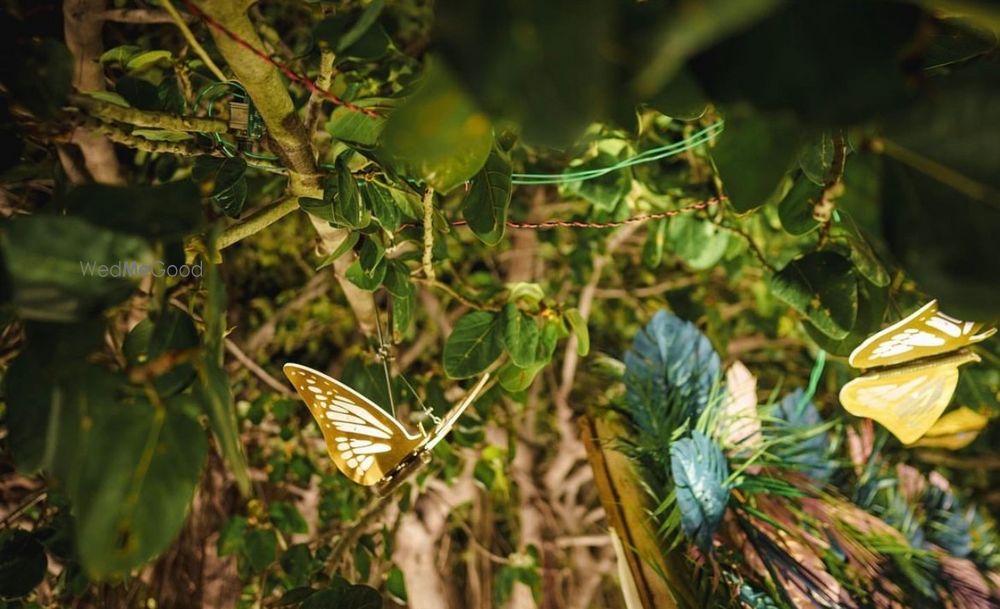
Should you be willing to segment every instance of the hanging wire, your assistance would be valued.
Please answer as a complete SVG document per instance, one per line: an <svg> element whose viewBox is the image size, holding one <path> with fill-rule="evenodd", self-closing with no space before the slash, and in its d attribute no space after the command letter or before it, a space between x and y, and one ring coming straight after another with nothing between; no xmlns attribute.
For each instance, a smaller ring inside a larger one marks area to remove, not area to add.
<svg viewBox="0 0 1000 609"><path fill-rule="evenodd" d="M377 355L381 361L383 368L392 416L396 418L396 412L393 394L392 377L390 370L390 364L393 359L390 346L385 341L384 337L389 331L389 314L386 312L386 330L384 335L382 327L381 317L373 291L372 298L375 314L377 337L379 344ZM397 376L403 382L414 397L423 411L437 426L442 420L435 415L433 411L422 399L419 394L401 371Z"/></svg>
<svg viewBox="0 0 1000 609"><path fill-rule="evenodd" d="M372 299L375 315L377 333L377 337L379 344L377 355L381 361L385 377L386 387L389 399L392 416L396 417L393 386L391 381L390 362L392 358L389 348L384 339L382 330L381 317L379 314L378 305L375 299L374 292L372 292Z"/></svg>
<svg viewBox="0 0 1000 609"><path fill-rule="evenodd" d="M717 121L686 138L677 142L648 150L628 158L608 167L554 174L538 173L513 173L512 178L513 185L531 185L562 184L587 180L595 178L636 165L652 162L680 154L709 142L721 132L724 126L723 121Z"/></svg>

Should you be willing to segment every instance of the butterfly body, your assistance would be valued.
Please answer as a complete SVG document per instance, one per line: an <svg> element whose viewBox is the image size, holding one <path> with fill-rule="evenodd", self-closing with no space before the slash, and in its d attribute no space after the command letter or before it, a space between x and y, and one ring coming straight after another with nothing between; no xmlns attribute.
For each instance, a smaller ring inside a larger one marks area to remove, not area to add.
<svg viewBox="0 0 1000 609"><path fill-rule="evenodd" d="M460 404L451 410L430 434L411 434L391 415L367 398L343 383L320 372L298 364L288 363L282 368L316 420L322 432L331 459L343 474L358 484L375 487L377 494L388 493L403 479L429 460L431 449L446 436L454 424L483 387L488 377L484 376Z"/></svg>
<svg viewBox="0 0 1000 609"><path fill-rule="evenodd" d="M849 413L878 421L906 444L914 443L928 431L942 414L950 401L957 385L960 365L980 361L979 356L964 348L992 336L996 329L980 332L983 324L958 320L939 312L936 301L931 301L907 317L866 339L850 355L849 362L853 367L867 369L866 374L846 384L840 392L840 401Z"/></svg>

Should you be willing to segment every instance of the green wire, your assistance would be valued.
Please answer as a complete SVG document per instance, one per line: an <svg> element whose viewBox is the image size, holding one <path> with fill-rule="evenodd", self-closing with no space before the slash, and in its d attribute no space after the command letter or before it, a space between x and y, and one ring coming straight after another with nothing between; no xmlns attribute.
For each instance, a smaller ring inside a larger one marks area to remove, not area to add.
<svg viewBox="0 0 1000 609"><path fill-rule="evenodd" d="M659 160L685 152L708 142L719 134L723 128L723 121L718 121L678 142L648 150L605 168L553 174L513 173L511 182L516 185L561 184L592 179L636 165Z"/></svg>
<svg viewBox="0 0 1000 609"><path fill-rule="evenodd" d="M537 185L564 184L594 179L632 166L655 161L677 155L707 143L719 134L723 128L723 121L718 121L702 129L683 140L648 150L623 160L611 166L603 168L561 173L512 173L512 185ZM247 166L274 173L287 174L287 169L260 163L253 163L254 160L272 162L280 160L278 156L269 154L259 154L248 151L239 151L216 132L211 135L227 157L235 157L239 153L248 160ZM226 89L235 89L241 96L250 99L244 87L236 81L219 81L211 84L202 89L197 96L194 103L196 110L207 99L206 111L208 118L214 115L213 102L227 93ZM332 170L336 166L322 163L318 166L325 170ZM210 95L218 89L223 89L218 93Z"/></svg>
<svg viewBox="0 0 1000 609"><path fill-rule="evenodd" d="M806 406L812 399L815 395L822 373L824 369L827 355L824 350L819 350L817 357L810 375L809 383L806 391L797 406L798 414L801 416Z"/></svg>

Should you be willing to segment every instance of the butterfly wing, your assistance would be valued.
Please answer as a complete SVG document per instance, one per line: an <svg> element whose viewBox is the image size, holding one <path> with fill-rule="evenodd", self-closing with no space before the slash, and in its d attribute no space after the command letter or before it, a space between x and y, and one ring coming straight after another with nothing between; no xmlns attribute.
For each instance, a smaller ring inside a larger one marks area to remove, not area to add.
<svg viewBox="0 0 1000 609"><path fill-rule="evenodd" d="M962 364L979 360L979 356L967 351L929 361L882 372L869 373L847 383L840 392L840 401L846 410L856 416L870 418L880 423L905 444L911 444L924 435L934 424L944 411L951 399L958 381L959 368Z"/></svg>
<svg viewBox="0 0 1000 609"><path fill-rule="evenodd" d="M909 316L871 336L861 343L850 355L849 362L851 366L862 369L889 366L954 351L983 340L995 333L995 328L979 333L983 324L975 322L964 322L941 313L938 309L936 300L932 300Z"/></svg>
<svg viewBox="0 0 1000 609"><path fill-rule="evenodd" d="M364 396L342 383L308 367L290 363L284 366L283 370L311 411L323 434L330 456L340 471L354 482L367 486L375 485L404 458L418 446L424 438L409 434L398 421Z"/></svg>

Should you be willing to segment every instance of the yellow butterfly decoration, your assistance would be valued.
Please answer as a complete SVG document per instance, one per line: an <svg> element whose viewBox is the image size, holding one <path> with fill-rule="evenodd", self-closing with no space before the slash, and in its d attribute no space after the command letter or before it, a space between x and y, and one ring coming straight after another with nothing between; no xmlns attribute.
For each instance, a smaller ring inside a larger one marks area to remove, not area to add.
<svg viewBox="0 0 1000 609"><path fill-rule="evenodd" d="M963 406L944 415L928 430L924 436L911 445L915 447L940 448L951 450L958 450L972 443L989 422L989 417Z"/></svg>
<svg viewBox="0 0 1000 609"><path fill-rule="evenodd" d="M853 415L870 418L880 423L906 445L918 440L934 425L949 403L957 385L960 365L980 361L979 356L964 348L992 336L996 331L995 327L980 333L983 323L959 321L938 311L937 301L933 300L905 318L866 339L850 354L849 363L854 368L869 370L866 374L847 383L840 392L840 400L845 409Z"/></svg>
<svg viewBox="0 0 1000 609"><path fill-rule="evenodd" d="M298 364L288 363L282 369L309 408L321 430L331 458L342 473L356 483L366 486L373 486L377 495L385 496L423 464L430 460L430 452L449 432L458 419L482 390L490 375L485 374L463 400L438 422L431 433L411 434L392 416L367 398L348 386L318 371Z"/></svg>

